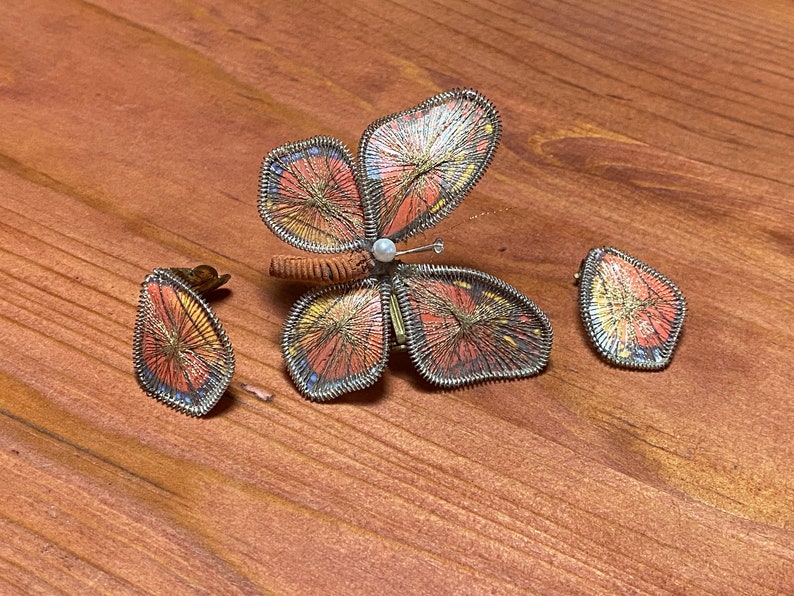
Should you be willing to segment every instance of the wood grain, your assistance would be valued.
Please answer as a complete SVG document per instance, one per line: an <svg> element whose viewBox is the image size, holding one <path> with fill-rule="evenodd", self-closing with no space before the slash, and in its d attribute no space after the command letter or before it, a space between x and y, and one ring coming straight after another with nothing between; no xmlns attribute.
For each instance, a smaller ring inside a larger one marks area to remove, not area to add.
<svg viewBox="0 0 794 596"><path fill-rule="evenodd" d="M510 0L208 2L38 0L5 6L0 26L0 522L0 592L5 593L591 593L794 594L794 305L794 67L794 10L788 1ZM267 231L256 211L257 176L262 157L279 144L318 134L334 135L353 148L368 122L455 86L476 87L502 112L504 139L489 172L458 211L417 242L443 235L447 249L432 262L472 266L498 276L524 291L550 316L556 334L550 367L538 378L447 392L423 384L404 355L396 354L376 387L323 406L301 400L285 374L278 346L282 320L304 287L267 277L270 256L291 251ZM207 419L191 420L142 395L134 379L130 352L139 283L152 268L205 263L232 274L231 293L213 304L238 354L237 375L226 396ZM690 305L683 337L669 370L651 374L617 370L599 361L582 331L572 277L589 248L607 244L623 249L662 271L681 287Z"/></svg>

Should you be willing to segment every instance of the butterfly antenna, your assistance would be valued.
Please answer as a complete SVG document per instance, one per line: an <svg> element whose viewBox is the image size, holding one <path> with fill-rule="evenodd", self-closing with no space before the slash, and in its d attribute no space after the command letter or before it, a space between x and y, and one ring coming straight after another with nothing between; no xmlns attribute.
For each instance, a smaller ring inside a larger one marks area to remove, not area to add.
<svg viewBox="0 0 794 596"><path fill-rule="evenodd" d="M451 231L461 226L469 223L474 220L487 215L494 215L505 212L510 211L514 209L514 207L506 207L501 209L484 211L469 217L465 220L458 223L450 228L448 229Z"/></svg>
<svg viewBox="0 0 794 596"><path fill-rule="evenodd" d="M444 249L444 243L442 238L438 238L431 244L427 245L406 250L396 252L395 256L399 256L413 253L422 252L433 251L437 254L440 254Z"/></svg>

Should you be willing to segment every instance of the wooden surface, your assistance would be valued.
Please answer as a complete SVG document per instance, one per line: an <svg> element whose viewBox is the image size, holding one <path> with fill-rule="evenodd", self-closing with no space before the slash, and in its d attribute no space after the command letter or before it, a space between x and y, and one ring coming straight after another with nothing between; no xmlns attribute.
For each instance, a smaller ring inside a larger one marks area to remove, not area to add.
<svg viewBox="0 0 794 596"><path fill-rule="evenodd" d="M794 306L794 8L789 1L609 0L324 2L45 0L5 5L0 27L0 593L134 593L612 593L749 594L794 593ZM278 144L318 134L335 135L354 148L367 123L455 86L476 87L500 108L504 137L490 170L459 210L413 245L443 235L448 249L429 261L477 267L520 288L548 313L556 333L549 369L537 378L446 392L421 383L406 356L397 354L377 387L324 406L301 400L285 373L278 346L282 320L304 287L267 278L270 256L294 252L268 232L256 213L256 188L261 158ZM151 268L205 263L232 274L231 293L213 304L237 351L237 374L227 395L207 419L189 419L142 395L134 379L130 352L139 283ZM611 244L647 261L679 284L690 304L682 340L669 370L651 374L615 370L598 359L582 331L572 277L589 248Z"/></svg>

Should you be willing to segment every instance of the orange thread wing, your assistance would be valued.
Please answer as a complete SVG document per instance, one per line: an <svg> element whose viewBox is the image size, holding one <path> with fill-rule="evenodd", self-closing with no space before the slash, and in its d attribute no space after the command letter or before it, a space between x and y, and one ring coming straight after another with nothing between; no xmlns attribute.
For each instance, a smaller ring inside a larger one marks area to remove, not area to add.
<svg viewBox="0 0 794 596"><path fill-rule="evenodd" d="M473 90L455 90L440 94L409 110L383 118L370 125L362 137L359 152L360 177L367 191L367 214L374 231L374 237L389 237L397 242L432 226L455 209L485 171L498 144L500 129L498 113L486 98Z"/></svg>
<svg viewBox="0 0 794 596"><path fill-rule="evenodd" d="M324 253L341 252L358 248L364 233L364 214L355 174L352 166L353 160L345 146L338 140L326 137L314 138L282 146L271 152L265 159L261 170L258 206L261 218L277 236L292 245L305 250Z"/></svg>
<svg viewBox="0 0 794 596"><path fill-rule="evenodd" d="M531 300L504 282L484 273L467 268L404 264L399 267L393 282L404 321L410 355L421 375L430 382L445 387L455 387L482 381L525 377L537 374L546 366L551 349L552 329L546 316Z"/></svg>
<svg viewBox="0 0 794 596"><path fill-rule="evenodd" d="M389 344L388 312L389 284L373 277L362 280L315 289L302 296L294 306L285 324L282 340L282 349L289 373L302 394L313 401L327 401L344 393L369 387L379 378L386 364Z"/></svg>

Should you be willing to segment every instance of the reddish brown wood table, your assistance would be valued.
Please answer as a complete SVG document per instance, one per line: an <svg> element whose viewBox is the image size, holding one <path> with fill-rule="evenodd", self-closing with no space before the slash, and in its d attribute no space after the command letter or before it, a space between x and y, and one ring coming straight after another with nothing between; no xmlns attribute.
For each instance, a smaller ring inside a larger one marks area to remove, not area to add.
<svg viewBox="0 0 794 596"><path fill-rule="evenodd" d="M0 593L377 593L610 593L751 594L794 593L794 167L794 7L786 1L571 1L321 2L39 1L6 5L0 27ZM504 133L490 170L459 209L416 243L443 236L448 250L428 261L476 267L517 286L547 312L555 331L550 366L537 378L444 392L421 382L405 354L395 354L382 380L372 388L325 405L302 400L286 374L278 345L283 319L305 287L268 278L270 256L294 251L270 234L256 212L261 158L279 144L319 134L333 135L354 149L367 123L453 87L476 87L500 109ZM152 268L201 264L231 273L230 294L213 304L236 349L238 371L226 396L207 419L189 419L145 396L136 385L130 357L139 284ZM599 360L582 330L573 275L590 247L614 244L676 280L688 299L689 314L673 364L660 374L618 370Z"/></svg>

